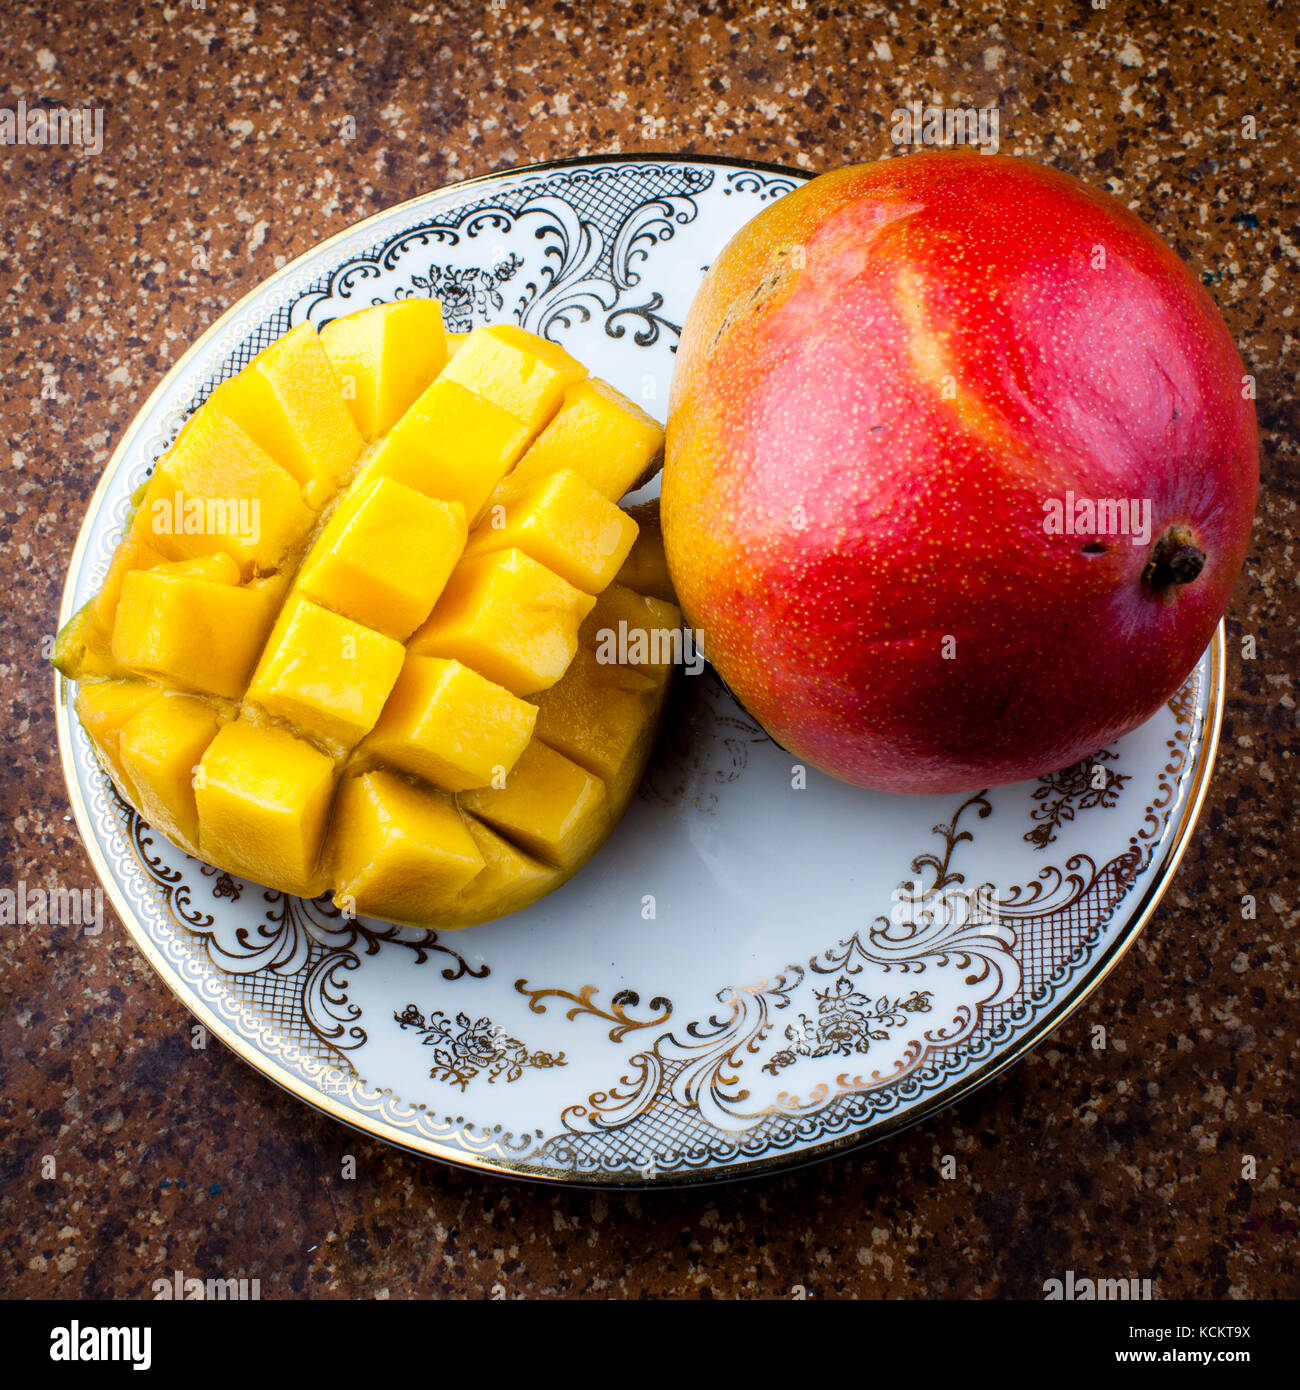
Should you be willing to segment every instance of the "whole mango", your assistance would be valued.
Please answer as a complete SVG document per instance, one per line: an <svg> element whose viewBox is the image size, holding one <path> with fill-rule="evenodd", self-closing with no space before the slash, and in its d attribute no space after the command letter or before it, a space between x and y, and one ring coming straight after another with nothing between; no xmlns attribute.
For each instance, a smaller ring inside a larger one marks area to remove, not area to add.
<svg viewBox="0 0 1300 1390"><path fill-rule="evenodd" d="M929 151L822 175L770 206L737 234L713 263L685 322L671 395L661 518L670 573L685 614L723 679L772 736L801 760L858 785L903 793L963 792L1040 775L1083 759L1147 720L1180 686L1212 637L1246 555L1259 480L1252 382L1211 299L1174 252L1125 207L1074 178L1022 159Z"/></svg>

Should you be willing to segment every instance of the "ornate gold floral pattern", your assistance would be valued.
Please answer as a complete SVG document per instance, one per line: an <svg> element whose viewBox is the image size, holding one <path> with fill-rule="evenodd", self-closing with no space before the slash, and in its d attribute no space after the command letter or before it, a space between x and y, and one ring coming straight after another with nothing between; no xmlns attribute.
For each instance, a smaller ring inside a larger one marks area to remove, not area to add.
<svg viewBox="0 0 1300 1390"><path fill-rule="evenodd" d="M751 1121L764 1114L766 1108L752 1109L752 1094L740 1077L746 1061L757 1057L772 1028L771 1012L785 1008L805 972L794 966L793 973L749 987L726 989L716 995L727 1011L725 1017L712 1016L706 1021L688 1023L682 1041L671 1033L662 1035L650 1049L630 1058L630 1071L606 1091L593 1092L584 1104L570 1106L560 1116L566 1127L577 1132L592 1132L620 1128L656 1109L694 1112L721 1129L732 1127L735 1120Z"/></svg>
<svg viewBox="0 0 1300 1390"><path fill-rule="evenodd" d="M1151 857L1153 840L1165 821L1151 810L1127 849L1100 870L1087 854L1072 855L1063 868L1046 866L1032 883L1013 885L999 896L989 883L959 894L957 912L928 910L966 882L952 862L959 846L974 839L968 817L987 818L993 811L986 791L962 801L949 822L932 827L942 846L912 859L913 881L900 886L899 898L911 908L901 925L881 915L864 934L854 934L807 963L810 972L856 974L869 965L911 976L952 963L985 992L977 1009L959 1012L947 1025L927 1029L887 1065L865 1075L844 1073L802 1095L780 1092L774 1104L759 1105L740 1079L744 1061L762 1052L774 1011L786 1008L804 976L804 967L789 965L774 985L724 991L717 997L728 1006L728 1017L686 1026L684 1039L667 1033L631 1060L631 1069L612 1086L563 1112L564 1123L576 1138L556 1143L575 1159L585 1151L580 1136L624 1128L635 1135L636 1152L663 1153L669 1142L690 1134L694 1147L710 1147L710 1130L726 1133L740 1120L752 1124L781 1114L820 1113L831 1103L866 1093L892 1093L896 1105L910 1076L941 1081L961 1055L981 1054L1040 1010L1111 917L1137 872ZM1167 743L1171 757L1157 781L1155 804L1169 804L1190 738L1199 672L1188 683L1192 692L1171 707L1180 725ZM666 1128L655 1119L675 1107L696 1117L693 1127L670 1113ZM802 1054L787 1048L786 1067Z"/></svg>
<svg viewBox="0 0 1300 1390"><path fill-rule="evenodd" d="M433 1048L430 1078L457 1085L464 1092L475 1077L485 1073L489 1084L503 1078L507 1084L518 1080L527 1068L547 1069L566 1065L565 1054L533 1050L485 1016L472 1020L463 1010L452 1020L441 1010L431 1011L427 1019L413 1002L394 1016L401 1029L414 1029L420 1034L423 1044Z"/></svg>
<svg viewBox="0 0 1300 1390"><path fill-rule="evenodd" d="M577 994L558 988L530 989L525 978L515 981L515 990L528 999L530 1011L541 1014L546 1012L546 999L566 1000L572 1005L563 1016L571 1022L581 1015L591 1015L611 1023L608 1035L611 1042L619 1042L632 1032L666 1023L672 1014L672 1002L661 995L649 1000L648 1008L653 1011L650 1017L638 1020L631 1017L626 1010L639 1006L639 993L629 989L619 990L613 995L608 1009L602 1009L593 1002L599 987L589 984L583 986Z"/></svg>
<svg viewBox="0 0 1300 1390"><path fill-rule="evenodd" d="M1118 753L1111 749L1101 749L1091 758L1080 761L1063 770L1039 777L1039 786L1031 795L1036 804L1030 817L1036 823L1022 838L1041 850L1054 841L1062 824L1075 818L1076 812L1099 807L1110 809L1117 805L1121 790L1130 776L1103 765L1118 760ZM1097 781L1097 771L1102 772L1101 785Z"/></svg>
<svg viewBox="0 0 1300 1390"><path fill-rule="evenodd" d="M763 1070L773 1075L794 1063L798 1056L813 1058L869 1053L873 1042L890 1040L890 1030L906 1023L908 1014L930 1012L930 991L913 991L909 996L890 999L883 995L874 1001L856 991L850 979L842 974L827 989L813 992L818 1007L816 1020L801 1012L799 1026L788 1025L783 1032L789 1046L773 1054L763 1066Z"/></svg>

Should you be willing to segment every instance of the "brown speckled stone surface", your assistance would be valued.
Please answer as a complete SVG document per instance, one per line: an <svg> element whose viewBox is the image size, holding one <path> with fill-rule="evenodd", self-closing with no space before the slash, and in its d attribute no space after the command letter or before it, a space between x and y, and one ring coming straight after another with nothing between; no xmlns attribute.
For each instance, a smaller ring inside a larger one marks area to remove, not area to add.
<svg viewBox="0 0 1300 1390"><path fill-rule="evenodd" d="M106 109L103 153L0 148L0 407L6 444L0 530L8 563L0 817L3 885L92 886L92 870L70 819L54 743L51 676L41 646L54 625L67 557L95 481L133 413L188 342L277 265L364 215L449 181L544 158L614 151L704 151L825 168L889 153L889 111L910 99L1000 107L1003 149L1052 162L1120 195L1161 231L1209 284L1258 383L1264 483L1252 550L1229 616L1228 708L1210 797L1174 886L1137 946L1074 1018L1003 1079L902 1136L831 1163L729 1189L626 1196L542 1189L450 1170L355 1136L289 1098L221 1048L190 1049L188 1015L151 973L116 920L96 942L65 928L0 928L0 1294L138 1296L171 1270L260 1277L264 1298L524 1297L787 1297L797 1283L817 1298L1041 1296L1043 1280L1065 1272L1151 1277L1160 1297L1294 1297L1300 1121L1296 1114L1297 690L1296 212L1296 10L1254 3L866 4L215 5L102 3L56 25L44 7L16 1L0 15L6 105L40 98ZM357 1154L357 1180L339 1178L342 1153ZM1108 1050L1089 1046L1095 1022L1109 1030ZM1241 895L1256 897L1257 920L1241 919Z"/></svg>

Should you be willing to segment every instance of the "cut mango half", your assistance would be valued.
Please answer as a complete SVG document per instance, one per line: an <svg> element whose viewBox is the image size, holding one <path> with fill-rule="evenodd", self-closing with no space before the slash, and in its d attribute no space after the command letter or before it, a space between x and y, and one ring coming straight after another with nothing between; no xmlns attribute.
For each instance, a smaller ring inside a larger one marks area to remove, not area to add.
<svg viewBox="0 0 1300 1390"><path fill-rule="evenodd" d="M75 710L118 791L158 833L215 867L299 896L331 891L341 910L431 929L462 928L519 910L565 882L609 836L640 781L663 716L680 641L654 507L625 511L617 502L654 467L664 440L658 424L555 344L509 324L448 336L436 301L406 300L365 309L316 329L300 323L209 394L141 489L101 590L59 633L53 661L77 686Z"/></svg>

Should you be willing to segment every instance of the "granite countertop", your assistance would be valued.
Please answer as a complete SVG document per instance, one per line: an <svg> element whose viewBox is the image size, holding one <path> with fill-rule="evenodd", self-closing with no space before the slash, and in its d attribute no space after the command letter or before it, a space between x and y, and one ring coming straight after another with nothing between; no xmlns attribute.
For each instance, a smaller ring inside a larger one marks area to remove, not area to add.
<svg viewBox="0 0 1300 1390"><path fill-rule="evenodd" d="M48 652L69 553L89 497L115 443L156 382L202 329L278 265L361 217L446 182L545 158L616 151L708 152L823 169L890 153L889 112L912 99L999 108L1002 149L1055 163L1123 197L1172 242L1211 289L1258 384L1264 480L1251 552L1228 617L1228 700L1216 775L1177 879L1138 944L1074 1017L1000 1080L899 1137L819 1166L722 1190L611 1194L532 1187L427 1163L346 1130L285 1095L222 1048L190 1049L190 1016L154 976L116 920L94 941L59 926L1 929L0 1286L7 1296L138 1295L175 1269L259 1277L263 1297L540 1297L786 1297L800 1284L814 1297L1041 1296L1043 1281L1069 1270L1152 1278L1161 1297L1295 1297L1297 1006L1291 946L1300 911L1295 786L1300 659L1294 375L1296 16L1256 2L1166 8L1053 0L1011 14L996 5L408 5L130 6L107 0L59 26L23 2L0 15L8 107L39 100L104 109L103 151L0 147L1 410L8 447L0 524L10 558L0 830L4 882L92 887L94 873L72 822L57 758ZM357 1155L357 1181L338 1180L342 1153ZM1104 1052L1089 1045L1097 1021L1113 1040ZM940 1155L957 1156L956 1177L940 1177ZM1241 919L1242 894L1257 900L1256 920Z"/></svg>

